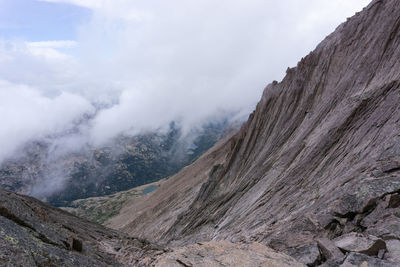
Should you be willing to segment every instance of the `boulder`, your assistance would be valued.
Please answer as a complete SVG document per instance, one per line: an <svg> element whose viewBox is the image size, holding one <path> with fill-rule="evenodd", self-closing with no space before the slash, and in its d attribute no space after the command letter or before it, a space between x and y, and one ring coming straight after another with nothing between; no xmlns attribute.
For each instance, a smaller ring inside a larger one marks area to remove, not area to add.
<svg viewBox="0 0 400 267"><path fill-rule="evenodd" d="M342 260L330 259L324 262L320 265L317 266L319 267L336 267L340 266L343 261L343 258Z"/></svg>
<svg viewBox="0 0 400 267"><path fill-rule="evenodd" d="M394 214L387 216L382 219L378 221L373 225L369 226L365 231L365 233L375 236L377 236L385 240L392 239L400 239L400 217L399 219L400 212L399 211L399 215Z"/></svg>
<svg viewBox="0 0 400 267"><path fill-rule="evenodd" d="M319 263L320 263L322 258L321 257L319 249L317 244L315 243L311 243L313 244L310 244L294 248L289 248L283 251L286 254L292 257L298 261L305 264L309 266L315 266Z"/></svg>
<svg viewBox="0 0 400 267"><path fill-rule="evenodd" d="M365 255L366 254L355 253L351 252L347 257L345 261L339 266L342 267L393 267L397 267L400 265L395 263L384 260L383 260Z"/></svg>
<svg viewBox="0 0 400 267"><path fill-rule="evenodd" d="M362 253L371 256L377 256L380 250L386 249L386 242L381 239L371 235L364 235L359 233L351 232L353 233L346 234L334 239L334 242L336 246L344 251L349 252L353 252Z"/></svg>
<svg viewBox="0 0 400 267"><path fill-rule="evenodd" d="M326 238L319 238L321 239L317 239L317 241L320 251L322 254L323 258L328 259L342 259L344 258L344 254L338 248L333 241L330 240Z"/></svg>
<svg viewBox="0 0 400 267"><path fill-rule="evenodd" d="M387 247L387 251L385 254L385 259L390 261L397 262L400 266L400 240L394 239L392 240L387 240L386 243Z"/></svg>

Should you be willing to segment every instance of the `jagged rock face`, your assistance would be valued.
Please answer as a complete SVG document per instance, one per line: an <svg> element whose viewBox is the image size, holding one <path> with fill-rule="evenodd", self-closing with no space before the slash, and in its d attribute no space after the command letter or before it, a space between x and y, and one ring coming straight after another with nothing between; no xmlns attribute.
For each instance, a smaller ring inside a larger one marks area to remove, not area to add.
<svg viewBox="0 0 400 267"><path fill-rule="evenodd" d="M143 266L152 263L157 256L165 252L162 248L146 241L130 237L124 234L78 218L66 212L46 205L35 199L0 189L0 266Z"/></svg>
<svg viewBox="0 0 400 267"><path fill-rule="evenodd" d="M400 6L397 0L374 0L369 6L340 26L313 51L299 62L297 67L287 70L287 75L280 83L274 82L266 87L261 100L245 125L221 150L229 150L225 156L220 156L214 164L203 167L202 173L209 172L208 176L191 177L201 172L186 170L194 187L189 189L170 186L175 182L185 180L181 173L170 179L169 184L159 188L150 202L149 196L126 207L119 216L110 221L111 225L127 232L174 245L211 240L227 240L249 242L257 241L281 251L313 244L320 238L334 239L351 232L356 232L385 241L400 239L400 106ZM378 256L391 260L387 248L373 258L379 261ZM172 205L169 196L178 197L187 194L179 200L184 203L176 210L178 200L174 199ZM163 220L169 221L168 228L164 227L158 231L149 230L163 224ZM193 164L199 166L204 158Z"/></svg>

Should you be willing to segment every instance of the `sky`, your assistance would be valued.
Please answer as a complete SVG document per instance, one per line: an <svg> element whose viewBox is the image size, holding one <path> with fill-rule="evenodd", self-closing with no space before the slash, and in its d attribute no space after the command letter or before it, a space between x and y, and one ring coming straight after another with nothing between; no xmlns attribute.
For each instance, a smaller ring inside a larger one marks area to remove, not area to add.
<svg viewBox="0 0 400 267"><path fill-rule="evenodd" d="M121 134L132 135L146 131L165 130L171 121L177 121L187 133L211 120L216 120L228 115L244 118L252 111L261 96L263 88L274 80L282 80L287 67L292 67L341 23L368 4L369 0L219 0L168 0L0 0L0 115L0 162L16 154L28 141L50 138L55 143L63 144L64 151L76 150L84 144L101 145Z"/></svg>

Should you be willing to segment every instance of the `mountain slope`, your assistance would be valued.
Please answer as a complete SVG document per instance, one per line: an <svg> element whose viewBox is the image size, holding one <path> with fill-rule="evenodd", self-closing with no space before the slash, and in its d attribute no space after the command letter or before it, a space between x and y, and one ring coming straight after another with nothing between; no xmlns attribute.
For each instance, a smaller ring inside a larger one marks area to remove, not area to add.
<svg viewBox="0 0 400 267"><path fill-rule="evenodd" d="M124 234L78 218L66 212L46 205L35 199L8 191L0 189L0 266L119 266L124 265L128 266L139 265L151 262L160 254L164 252L163 248L145 241L130 237Z"/></svg>
<svg viewBox="0 0 400 267"><path fill-rule="evenodd" d="M134 229L135 234L147 236L155 241L172 226L182 212L189 209L191 204L201 188L202 185L208 176L210 166L214 164L223 162L229 150L229 140L226 139L221 141L214 147L208 151L192 164L184 168L181 172L166 180L161 182L158 189L140 198L136 198L122 208L119 215L104 223L105 225L120 229L125 228ZM134 216L140 214L136 221Z"/></svg>
<svg viewBox="0 0 400 267"><path fill-rule="evenodd" d="M396 0L374 0L369 6L340 26L292 69L288 68L286 77L279 83L275 82L267 86L257 107L244 127L228 142L213 151L219 156L215 162L204 156L180 173L171 178L156 191L126 206L119 215L107 222L113 227L129 233L170 244L184 244L212 240L227 240L247 242L257 241L292 255L310 253L316 246L319 256L309 264L314 265L331 258L318 240L322 238L340 248L341 252L351 252L347 260L355 261L360 251L369 256L381 257L400 263L396 255L400 238L400 59L400 6ZM349 238L355 243L356 238L347 235L357 231L363 238L383 241L385 246L366 251L340 247L340 238ZM344 257L334 256L336 260L343 262ZM179 183L186 183L184 187L179 187Z"/></svg>
<svg viewBox="0 0 400 267"><path fill-rule="evenodd" d="M290 257L275 251L260 244L243 245L226 242L212 242L166 250L159 246L140 239L134 238L127 235L81 219L59 209L47 205L35 199L8 191L0 189L0 266L44 266L48 267L69 266L180 266L191 263L197 266L218 266L223 262L232 266L253 266L257 265L281 267L298 266L305 266Z"/></svg>

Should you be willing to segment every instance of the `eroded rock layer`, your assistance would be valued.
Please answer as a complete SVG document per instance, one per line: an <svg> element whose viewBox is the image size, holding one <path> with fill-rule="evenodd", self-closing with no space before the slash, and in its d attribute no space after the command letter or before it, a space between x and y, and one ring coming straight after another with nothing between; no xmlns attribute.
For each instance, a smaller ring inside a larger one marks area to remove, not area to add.
<svg viewBox="0 0 400 267"><path fill-rule="evenodd" d="M248 121L236 135L213 152L216 159L212 160L210 152L148 196L125 207L120 215L109 221L110 225L129 233L172 245L182 245L212 240L223 240L248 243L256 241L292 255L310 266L321 264L336 266L345 262L356 262L365 256L365 261L371 258L375 261L400 263L398 256L400 235L400 8L398 0L374 0L370 5L341 25L309 54L301 60L295 68L288 69L286 77L280 82L274 82L267 86L256 109L250 116ZM360 248L359 240L364 242ZM179 187L180 182L186 186Z"/></svg>
<svg viewBox="0 0 400 267"><path fill-rule="evenodd" d="M35 199L8 191L0 189L0 266L110 266L144 266L153 262L156 256L166 252L161 247L139 239L130 237L125 234L104 227L79 218L61 210L49 206Z"/></svg>

